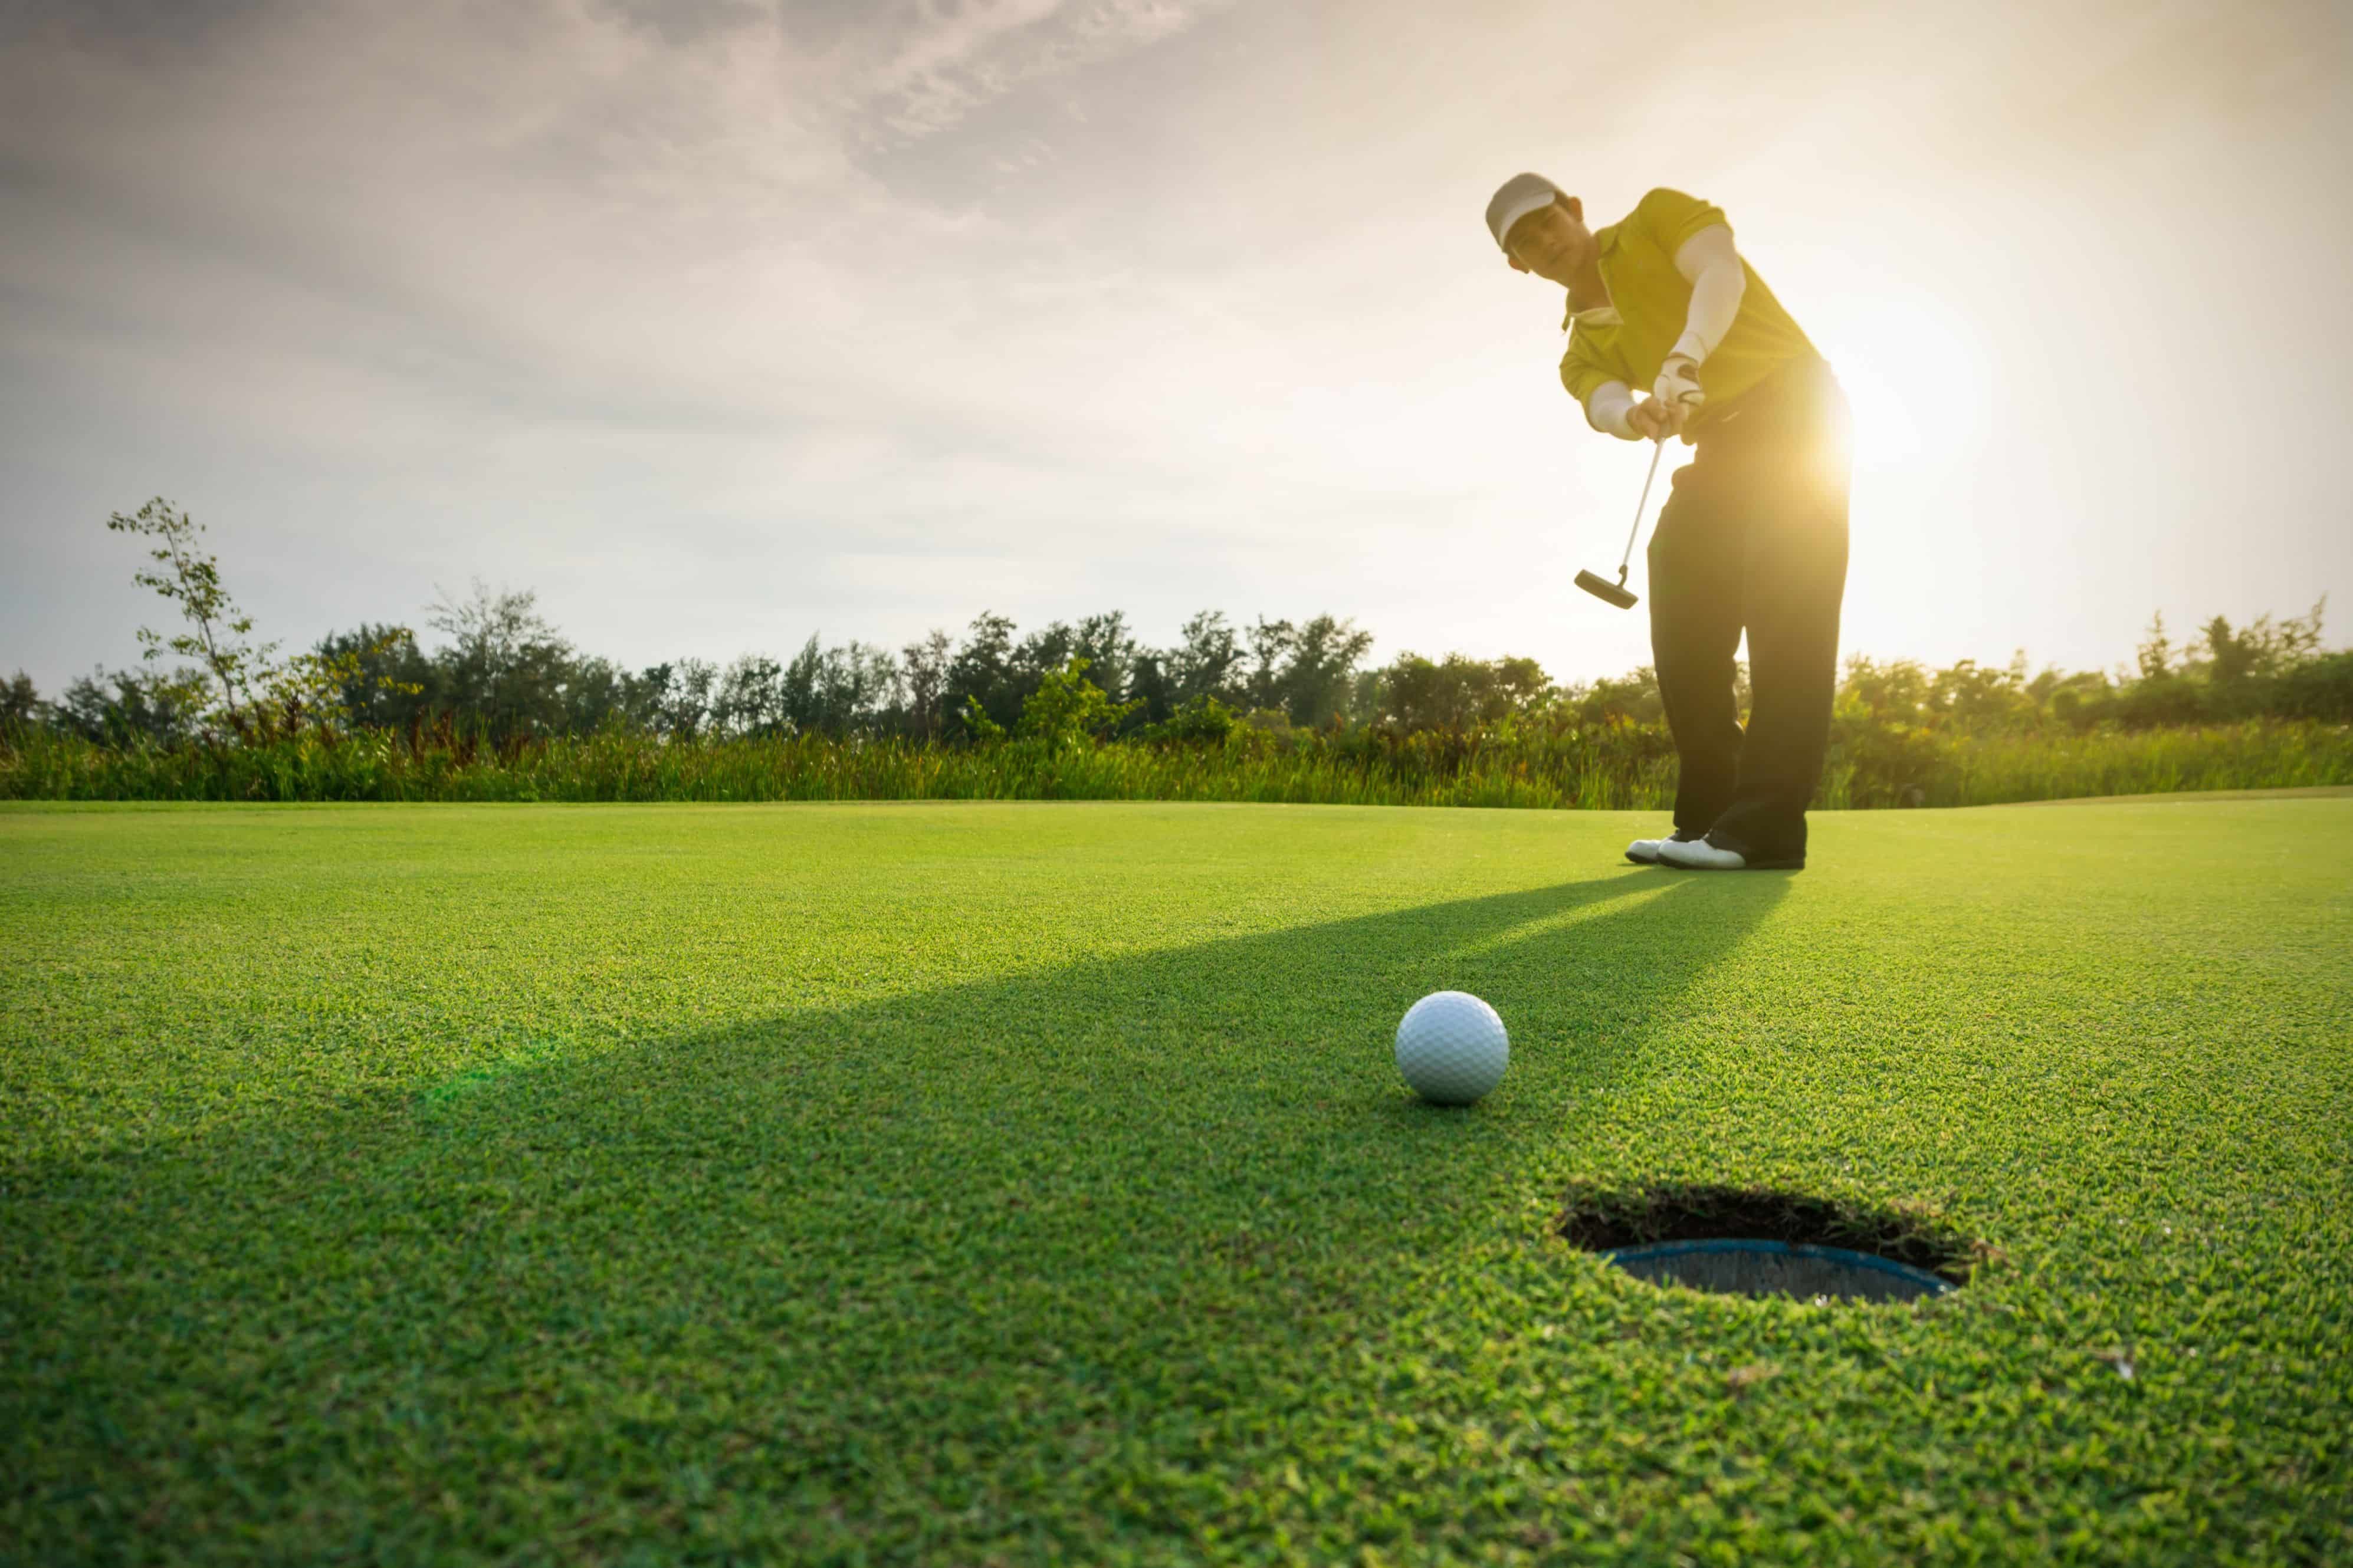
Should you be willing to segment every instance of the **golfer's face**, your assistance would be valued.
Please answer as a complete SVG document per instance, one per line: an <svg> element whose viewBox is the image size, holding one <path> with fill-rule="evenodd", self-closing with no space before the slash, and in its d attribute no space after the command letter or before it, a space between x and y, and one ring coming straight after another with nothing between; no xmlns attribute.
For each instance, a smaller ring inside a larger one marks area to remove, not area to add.
<svg viewBox="0 0 2353 1568"><path fill-rule="evenodd" d="M1558 202L1521 217L1507 236L1510 253L1522 266L1539 276L1566 284L1587 237L1582 225Z"/></svg>

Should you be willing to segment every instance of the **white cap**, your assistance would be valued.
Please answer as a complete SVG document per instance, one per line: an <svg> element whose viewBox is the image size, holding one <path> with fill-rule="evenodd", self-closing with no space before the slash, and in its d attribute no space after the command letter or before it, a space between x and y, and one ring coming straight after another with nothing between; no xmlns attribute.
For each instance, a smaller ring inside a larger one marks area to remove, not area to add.
<svg viewBox="0 0 2353 1568"><path fill-rule="evenodd" d="M1525 172L1508 180L1496 191L1486 208L1486 222L1498 247L1509 253L1505 239L1512 227L1520 218L1548 205L1564 195L1552 182L1538 174Z"/></svg>

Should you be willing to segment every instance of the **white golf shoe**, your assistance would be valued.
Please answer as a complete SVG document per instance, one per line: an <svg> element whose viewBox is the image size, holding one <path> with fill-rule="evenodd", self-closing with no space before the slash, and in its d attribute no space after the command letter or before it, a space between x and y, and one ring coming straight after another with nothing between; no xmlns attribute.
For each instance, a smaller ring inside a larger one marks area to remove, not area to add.
<svg viewBox="0 0 2353 1568"><path fill-rule="evenodd" d="M1667 837L1633 840L1626 848L1625 855L1629 861L1642 865L1655 865L1661 862L1664 847L1689 841L1679 828Z"/></svg>
<svg viewBox="0 0 2353 1568"><path fill-rule="evenodd" d="M1747 868L1746 857L1736 851L1716 847L1704 837L1688 840L1672 839L1662 842L1661 856L1666 864L1687 869L1736 870Z"/></svg>

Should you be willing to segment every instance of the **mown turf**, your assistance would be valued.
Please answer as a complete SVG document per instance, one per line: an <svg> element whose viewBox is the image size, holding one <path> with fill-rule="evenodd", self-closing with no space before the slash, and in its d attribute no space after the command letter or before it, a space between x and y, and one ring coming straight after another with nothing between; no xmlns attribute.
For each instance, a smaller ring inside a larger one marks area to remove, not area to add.
<svg viewBox="0 0 2353 1568"><path fill-rule="evenodd" d="M11 1562L592 1562L2317 1561L2353 1555L2353 800L2308 799L1820 816L1809 871L1707 878L1614 863L1637 819L1599 815L1148 805L129 809L0 811L0 1557ZM1999 1252L1956 1297L1916 1307L1830 1307L1667 1293L1614 1273L1556 1233L1565 1192L1652 1182L1765 1187L1870 1206L1912 1205ZM1449 985L1488 996L1514 1034L1505 1086L1469 1111L1421 1108L1395 1081L1388 1036L1413 997Z"/></svg>

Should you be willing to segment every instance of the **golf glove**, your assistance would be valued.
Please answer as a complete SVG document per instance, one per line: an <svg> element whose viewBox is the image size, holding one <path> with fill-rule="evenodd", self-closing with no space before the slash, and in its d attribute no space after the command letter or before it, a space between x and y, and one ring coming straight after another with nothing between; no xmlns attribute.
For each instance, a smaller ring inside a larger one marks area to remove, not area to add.
<svg viewBox="0 0 2353 1568"><path fill-rule="evenodd" d="M1698 412L1704 402L1704 395L1697 380L1698 365L1696 361L1684 354L1670 354L1664 362L1653 384L1653 397L1664 406L1677 413L1679 425Z"/></svg>

